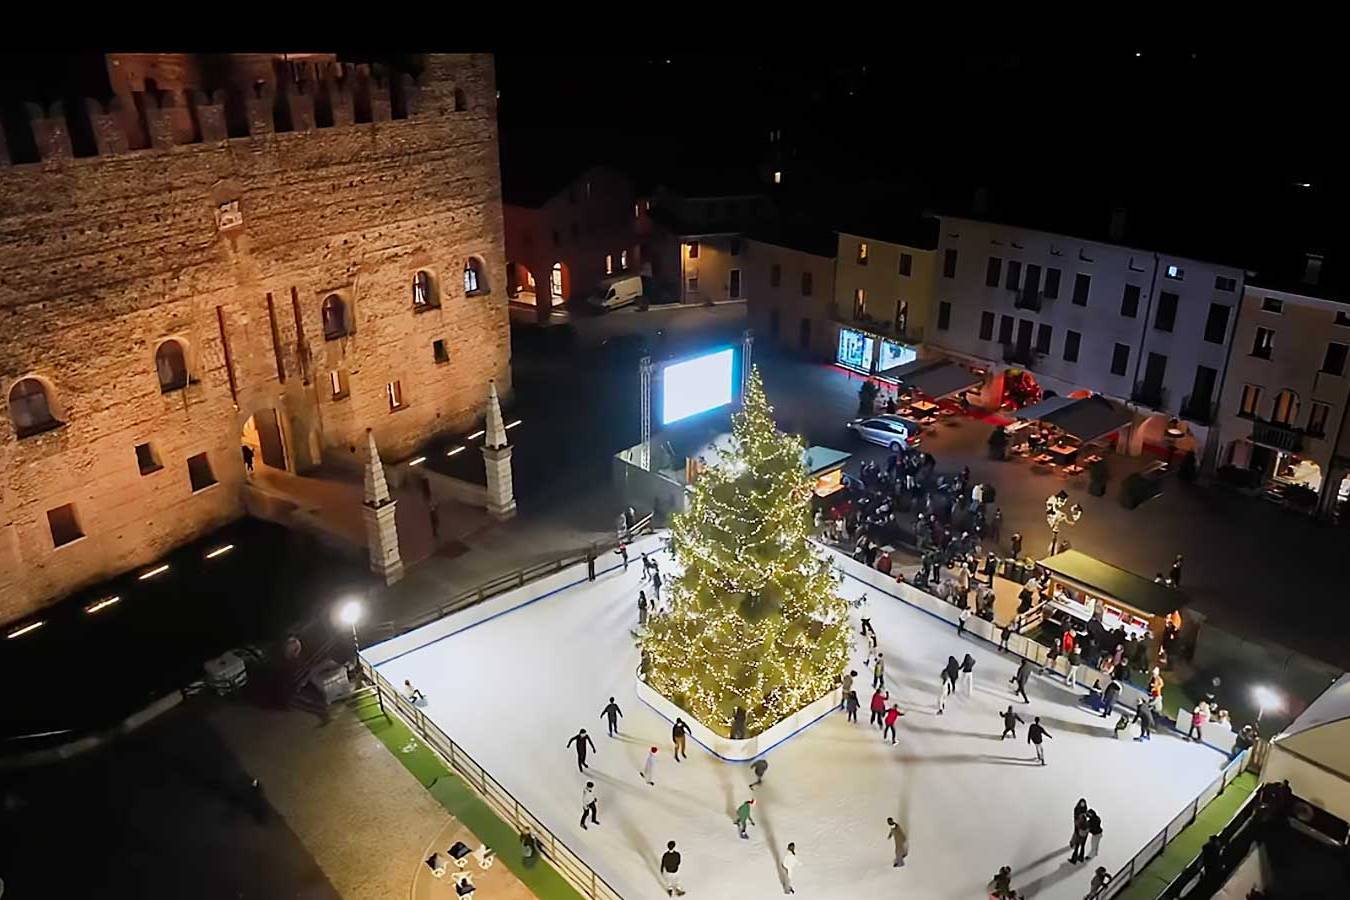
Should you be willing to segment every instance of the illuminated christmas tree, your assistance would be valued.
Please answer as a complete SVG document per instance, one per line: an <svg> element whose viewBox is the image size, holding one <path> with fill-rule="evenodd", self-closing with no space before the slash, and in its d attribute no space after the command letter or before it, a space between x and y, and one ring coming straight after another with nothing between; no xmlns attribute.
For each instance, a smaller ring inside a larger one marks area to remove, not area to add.
<svg viewBox="0 0 1350 900"><path fill-rule="evenodd" d="M808 542L812 485L805 470L801 440L776 430L757 370L751 371L742 411L733 418L733 447L720 464L702 471L695 484L687 511L675 517L672 528L673 550L684 571L672 583L670 613L654 617L642 643L648 684L712 730L729 736L738 708L743 710L747 737L757 734L831 691L847 662L850 639L846 602L838 596L829 564Z"/></svg>

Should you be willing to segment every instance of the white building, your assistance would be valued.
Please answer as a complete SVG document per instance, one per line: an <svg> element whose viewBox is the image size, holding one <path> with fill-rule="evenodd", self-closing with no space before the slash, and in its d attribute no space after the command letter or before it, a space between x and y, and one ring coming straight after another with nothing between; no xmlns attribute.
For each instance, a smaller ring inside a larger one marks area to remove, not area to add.
<svg viewBox="0 0 1350 900"><path fill-rule="evenodd" d="M1142 417L1132 430L1128 451L1165 447L1167 427L1176 419L1175 427L1189 434L1177 443L1184 449L1203 446L1219 392L1244 277L1242 269L1054 233L943 215L938 238L934 316L925 340L995 371L992 394L1001 395L997 373L1016 367L1029 371L1043 388L1062 395L1087 390L1130 403Z"/></svg>

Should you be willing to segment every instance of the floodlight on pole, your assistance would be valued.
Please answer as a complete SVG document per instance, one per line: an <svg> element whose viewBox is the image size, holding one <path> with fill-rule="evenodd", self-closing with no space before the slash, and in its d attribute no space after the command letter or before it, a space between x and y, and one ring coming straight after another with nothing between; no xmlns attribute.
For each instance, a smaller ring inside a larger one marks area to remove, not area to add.
<svg viewBox="0 0 1350 900"><path fill-rule="evenodd" d="M1277 691L1266 685L1257 685L1252 688L1252 696L1258 706L1257 724L1259 724L1264 713L1268 710L1278 711L1283 709L1283 698Z"/></svg>

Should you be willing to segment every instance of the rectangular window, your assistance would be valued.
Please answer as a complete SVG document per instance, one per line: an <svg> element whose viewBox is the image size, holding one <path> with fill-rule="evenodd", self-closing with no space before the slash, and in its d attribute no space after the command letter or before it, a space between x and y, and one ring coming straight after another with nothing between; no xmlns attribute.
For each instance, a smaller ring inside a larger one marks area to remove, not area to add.
<svg viewBox="0 0 1350 900"><path fill-rule="evenodd" d="M1126 374L1128 366L1129 356L1130 349L1128 345L1116 343L1114 347L1110 370L1113 375L1122 376Z"/></svg>
<svg viewBox="0 0 1350 900"><path fill-rule="evenodd" d="M865 242L859 242L857 249L856 261L859 266L866 266L868 263L868 244Z"/></svg>
<svg viewBox="0 0 1350 900"><path fill-rule="evenodd" d="M1350 313L1342 312L1337 312L1335 318L1334 324L1338 326L1350 326Z"/></svg>
<svg viewBox="0 0 1350 900"><path fill-rule="evenodd" d="M1314 401L1311 405L1306 431L1310 436L1319 437L1324 437L1330 410L1330 405Z"/></svg>
<svg viewBox="0 0 1350 900"><path fill-rule="evenodd" d="M1172 280L1182 280L1184 277L1184 271L1181 267L1174 265L1167 265L1165 269L1165 277Z"/></svg>
<svg viewBox="0 0 1350 900"><path fill-rule="evenodd" d="M628 250L620 250L620 268L625 271L628 271L629 265Z"/></svg>
<svg viewBox="0 0 1350 900"><path fill-rule="evenodd" d="M444 339L433 340L433 356L435 363L440 364L448 363L450 358L448 352L446 343Z"/></svg>
<svg viewBox="0 0 1350 900"><path fill-rule="evenodd" d="M957 249L949 248L944 251L944 264L943 273L945 278L955 278L957 266Z"/></svg>
<svg viewBox="0 0 1350 900"><path fill-rule="evenodd" d="M1261 387L1247 383L1243 389L1240 401L1239 416L1255 418L1257 416L1261 393Z"/></svg>
<svg viewBox="0 0 1350 900"><path fill-rule="evenodd" d="M986 277L986 286L992 287L996 287L1000 284L1002 267L1002 258L992 256L988 258Z"/></svg>
<svg viewBox="0 0 1350 900"><path fill-rule="evenodd" d="M693 259L699 258L699 242L695 241L688 244L688 258Z"/></svg>
<svg viewBox="0 0 1350 900"><path fill-rule="evenodd" d="M1236 287L1236 279L1223 276L1216 276L1215 283L1215 289L1220 291L1229 292L1234 292Z"/></svg>
<svg viewBox="0 0 1350 900"><path fill-rule="evenodd" d="M1271 297L1267 297L1262 301L1262 311L1278 314L1282 313L1282 300Z"/></svg>
<svg viewBox="0 0 1350 900"><path fill-rule="evenodd" d="M1141 291L1139 285L1126 284L1123 293L1120 312L1121 316L1129 318L1136 318Z"/></svg>
<svg viewBox="0 0 1350 900"><path fill-rule="evenodd" d="M995 313L988 311L984 311L981 315L981 320L979 328L979 339L985 341L989 341L993 339L995 323Z"/></svg>
<svg viewBox="0 0 1350 900"><path fill-rule="evenodd" d="M948 330L950 326L951 310L951 303L947 301L941 301L939 304L937 323L938 330Z"/></svg>
<svg viewBox="0 0 1350 900"><path fill-rule="evenodd" d="M1020 286L1022 265L1020 261L1014 260L1010 260L1007 266L1005 287L1010 290L1017 290Z"/></svg>
<svg viewBox="0 0 1350 900"><path fill-rule="evenodd" d="M912 273L912 266L913 258L911 254L901 252L899 263L899 276L909 277Z"/></svg>
<svg viewBox="0 0 1350 900"><path fill-rule="evenodd" d="M855 290L853 304L853 319L858 320L864 318L866 314L866 290L860 288Z"/></svg>
<svg viewBox="0 0 1350 900"><path fill-rule="evenodd" d="M1228 305L1217 303L1211 303L1205 327L1204 340L1211 343L1220 344L1224 343L1230 310Z"/></svg>
<svg viewBox="0 0 1350 900"><path fill-rule="evenodd" d="M401 381L396 380L387 383L386 388L387 399L390 411L393 412L403 409L405 405L401 387Z"/></svg>
<svg viewBox="0 0 1350 900"><path fill-rule="evenodd" d="M1257 327L1251 352L1252 356L1264 359L1270 359L1273 352L1274 330L1266 328Z"/></svg>
<svg viewBox="0 0 1350 900"><path fill-rule="evenodd" d="M802 296L812 296L813 290L813 279L812 272L802 272L801 281L801 292Z"/></svg>
<svg viewBox="0 0 1350 900"><path fill-rule="evenodd" d="M1072 330L1066 332L1063 357L1066 362L1076 362L1078 359L1081 340L1081 333Z"/></svg>
<svg viewBox="0 0 1350 900"><path fill-rule="evenodd" d="M1091 280L1091 275L1084 273L1076 273L1072 297L1072 304L1086 307L1088 300Z"/></svg>
<svg viewBox="0 0 1350 900"><path fill-rule="evenodd" d="M1040 323L1036 335L1035 348L1038 353L1045 354L1049 354L1051 346L1053 329L1051 325L1044 323Z"/></svg>
<svg viewBox="0 0 1350 900"><path fill-rule="evenodd" d="M151 444L147 442L135 446L135 452L139 471L142 476L150 474L163 468Z"/></svg>
<svg viewBox="0 0 1350 900"><path fill-rule="evenodd" d="M1340 376L1345 373L1347 354L1350 349L1346 344L1332 342L1328 343L1321 370L1323 373Z"/></svg>
<svg viewBox="0 0 1350 900"><path fill-rule="evenodd" d="M1015 321L1013 317L1006 315L1002 315L999 324L999 343L1006 346L1011 344L1014 324Z"/></svg>
<svg viewBox="0 0 1350 900"><path fill-rule="evenodd" d="M59 547L73 542L85 536L77 519L75 508L73 504L67 504L48 511L47 515L51 534L54 546Z"/></svg>
<svg viewBox="0 0 1350 900"><path fill-rule="evenodd" d="M606 275L613 275L614 271L613 258L613 254L606 254L605 259L605 271Z"/></svg>
<svg viewBox="0 0 1350 900"><path fill-rule="evenodd" d="M187 461L191 490L195 493L210 487L216 483L207 452L203 452L190 457Z"/></svg>
<svg viewBox="0 0 1350 900"><path fill-rule="evenodd" d="M769 282L771 287L778 288L781 283L781 276L782 272L780 264L775 263L771 266Z"/></svg>
<svg viewBox="0 0 1350 900"><path fill-rule="evenodd" d="M741 297L741 269L732 269L729 273L729 297L733 299L737 299Z"/></svg>
<svg viewBox="0 0 1350 900"><path fill-rule="evenodd" d="M1050 299L1057 299L1061 274L1061 270L1053 268L1048 268L1045 272L1043 291L1045 298Z"/></svg>
<svg viewBox="0 0 1350 900"><path fill-rule="evenodd" d="M1179 297L1175 293L1164 291L1159 294L1159 301L1155 316L1154 329L1171 333L1174 328Z"/></svg>
<svg viewBox="0 0 1350 900"><path fill-rule="evenodd" d="M330 398L335 401L343 399L349 396L349 388L346 373L340 370L330 370L329 374L330 394Z"/></svg>

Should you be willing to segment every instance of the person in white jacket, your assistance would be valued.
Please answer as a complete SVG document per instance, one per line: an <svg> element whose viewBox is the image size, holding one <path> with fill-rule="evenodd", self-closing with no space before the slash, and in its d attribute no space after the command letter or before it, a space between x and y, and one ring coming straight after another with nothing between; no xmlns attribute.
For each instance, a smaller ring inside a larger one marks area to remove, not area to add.
<svg viewBox="0 0 1350 900"><path fill-rule="evenodd" d="M784 872L784 881L785 893L790 894L796 893L792 881L795 870L801 863L795 851L795 843L790 842L787 846L786 852L781 864Z"/></svg>
<svg viewBox="0 0 1350 900"><path fill-rule="evenodd" d="M597 800L594 782L588 780L583 790L582 799L582 812L580 824L583 829L588 829L587 818L589 816L592 823L598 826L597 807Z"/></svg>
<svg viewBox="0 0 1350 900"><path fill-rule="evenodd" d="M654 786L654 768L658 750L657 746L651 746L642 770L640 774L649 786Z"/></svg>

